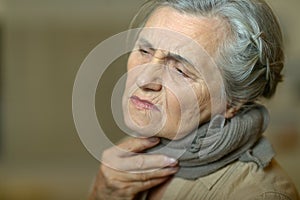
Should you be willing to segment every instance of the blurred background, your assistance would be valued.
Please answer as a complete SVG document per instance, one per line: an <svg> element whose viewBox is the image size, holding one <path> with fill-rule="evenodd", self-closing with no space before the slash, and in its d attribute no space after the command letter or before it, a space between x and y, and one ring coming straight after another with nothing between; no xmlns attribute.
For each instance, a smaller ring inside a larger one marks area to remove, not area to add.
<svg viewBox="0 0 300 200"><path fill-rule="evenodd" d="M99 162L90 155L80 141L74 126L72 115L72 90L75 77L80 65L89 52L98 44L105 39L127 29L130 21L142 3L141 0L11 0L0 0L0 91L1 95L0 104L1 113L0 126L0 200L33 200L37 199L50 200L58 199L63 200L86 199L99 165ZM272 141L277 152L277 159L294 181L299 191L300 187L300 158L300 67L300 25L299 20L300 0L268 0L279 17L283 28L286 42L287 58L286 66L284 70L285 80L279 87L275 98L266 103L271 115L271 123L266 135ZM112 140L116 140L120 137L118 128L114 125L110 112L110 94L115 82L125 71L125 66L124 58L120 58L113 63L100 81L96 99L98 116L101 124L111 133Z"/></svg>

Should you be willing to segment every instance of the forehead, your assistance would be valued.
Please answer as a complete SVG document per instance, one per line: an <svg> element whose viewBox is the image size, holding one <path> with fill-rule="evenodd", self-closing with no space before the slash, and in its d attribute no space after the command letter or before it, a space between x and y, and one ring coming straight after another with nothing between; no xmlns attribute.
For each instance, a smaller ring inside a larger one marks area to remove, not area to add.
<svg viewBox="0 0 300 200"><path fill-rule="evenodd" d="M148 20L145 25L146 28L160 28L170 30L192 39L193 40L210 54L212 55L216 49L220 41L223 40L227 32L227 28L226 23L224 23L225 20L215 17L206 17L190 15L182 13L170 7L165 6L159 8L154 11Z"/></svg>

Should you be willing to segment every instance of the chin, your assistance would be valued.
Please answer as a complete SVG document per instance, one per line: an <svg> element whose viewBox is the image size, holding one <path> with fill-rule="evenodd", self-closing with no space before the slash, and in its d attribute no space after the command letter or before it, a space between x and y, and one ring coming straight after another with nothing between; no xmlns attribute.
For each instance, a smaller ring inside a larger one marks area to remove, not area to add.
<svg viewBox="0 0 300 200"><path fill-rule="evenodd" d="M160 137L160 130L158 125L154 126L148 123L142 122L144 121L138 122L133 121L135 120L130 119L130 117L124 117L125 124L129 129L133 131L134 132L130 134L137 137L151 137L155 136ZM147 125L144 125L145 124Z"/></svg>

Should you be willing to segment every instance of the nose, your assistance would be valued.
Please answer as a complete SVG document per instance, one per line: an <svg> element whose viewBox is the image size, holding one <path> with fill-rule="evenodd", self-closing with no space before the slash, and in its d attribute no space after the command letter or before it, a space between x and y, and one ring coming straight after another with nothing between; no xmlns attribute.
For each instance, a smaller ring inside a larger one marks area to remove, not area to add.
<svg viewBox="0 0 300 200"><path fill-rule="evenodd" d="M138 77L136 82L138 87L146 91L160 91L162 88L162 80L164 65L164 55L163 57L162 53L156 52L151 61L151 62L144 66L144 69L141 70L141 72Z"/></svg>
<svg viewBox="0 0 300 200"><path fill-rule="evenodd" d="M162 70L157 66L151 65L147 65L142 71L139 75L136 82L137 86L142 89L148 91L160 91L162 88L162 82L161 78Z"/></svg>
<svg viewBox="0 0 300 200"><path fill-rule="evenodd" d="M141 78L137 83L138 87L146 91L160 91L162 88L162 84L157 80L149 81L145 80L141 80Z"/></svg>

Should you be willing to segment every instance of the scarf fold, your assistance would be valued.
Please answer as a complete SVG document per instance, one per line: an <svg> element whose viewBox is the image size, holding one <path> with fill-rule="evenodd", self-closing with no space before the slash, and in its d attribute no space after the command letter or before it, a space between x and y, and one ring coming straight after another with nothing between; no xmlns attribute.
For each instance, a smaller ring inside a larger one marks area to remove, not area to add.
<svg viewBox="0 0 300 200"><path fill-rule="evenodd" d="M202 125L185 137L179 140L172 140L162 139L160 144L146 151L153 154L163 154L178 159L180 168L175 176L187 179L196 179L207 175L214 172L228 164L238 159L243 162L255 162L258 166L262 168L266 167L274 155L274 152L270 143L262 135L266 128L269 122L269 115L267 109L261 105L255 104L253 107L236 115L226 122L224 116L217 115L209 122Z"/></svg>

